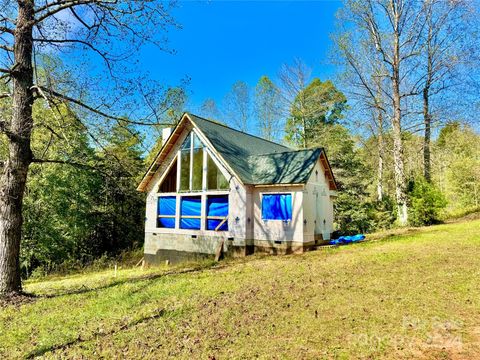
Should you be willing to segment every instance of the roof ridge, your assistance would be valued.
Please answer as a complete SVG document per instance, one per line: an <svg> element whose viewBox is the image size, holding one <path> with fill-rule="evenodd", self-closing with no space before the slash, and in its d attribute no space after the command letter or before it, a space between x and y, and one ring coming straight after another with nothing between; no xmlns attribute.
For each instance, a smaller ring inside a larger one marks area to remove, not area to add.
<svg viewBox="0 0 480 360"><path fill-rule="evenodd" d="M189 112L184 112L188 115L193 116L202 120L205 121L209 122L216 125L224 127L229 129L243 134L252 137L280 146L281 146L287 149L291 149L288 146L269 140L256 135L251 134L234 128L218 122L207 119Z"/></svg>
<svg viewBox="0 0 480 360"><path fill-rule="evenodd" d="M247 156L249 157L261 156L277 154L292 153L296 152L309 151L322 150L325 148L323 147L313 147L315 148L301 149L293 149L288 151L284 151L267 153L251 155Z"/></svg>

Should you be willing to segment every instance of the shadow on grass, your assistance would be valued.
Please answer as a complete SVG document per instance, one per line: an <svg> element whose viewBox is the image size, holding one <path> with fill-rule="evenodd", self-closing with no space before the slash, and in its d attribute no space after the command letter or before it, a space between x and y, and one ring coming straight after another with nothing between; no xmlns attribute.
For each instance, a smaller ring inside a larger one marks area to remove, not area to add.
<svg viewBox="0 0 480 360"><path fill-rule="evenodd" d="M71 295L82 294L87 294L85 293L100 291L108 289L121 285L129 283L137 283L137 282L153 280L167 276L178 275L197 272L208 269L219 269L224 267L226 265L219 265L215 263L210 263L206 264L203 264L188 268L173 270L159 273L149 274L125 278L125 279L114 280L103 285L91 288L83 284L80 288L63 291L54 291L56 293L35 295L36 294L28 294L32 297L41 298L54 298Z"/></svg>
<svg viewBox="0 0 480 360"><path fill-rule="evenodd" d="M81 337L81 334L76 338L70 340L60 344L46 345L41 346L28 353L25 357L27 359L32 359L36 357L44 355L48 353L60 350L64 350L72 346L95 339L96 338L101 337L110 336L121 331L123 331L133 327L139 324L143 323L163 317L167 315L172 315L176 311L172 310L168 311L164 309L158 309L155 313L135 319L128 323L121 325L117 328L114 328L108 331L100 331L92 332L89 336L85 337Z"/></svg>

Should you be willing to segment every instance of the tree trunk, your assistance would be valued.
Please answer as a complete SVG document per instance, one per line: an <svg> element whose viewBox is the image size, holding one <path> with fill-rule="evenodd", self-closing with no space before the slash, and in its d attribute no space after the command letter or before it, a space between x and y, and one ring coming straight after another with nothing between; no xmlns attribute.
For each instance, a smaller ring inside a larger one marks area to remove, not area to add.
<svg viewBox="0 0 480 360"><path fill-rule="evenodd" d="M393 151L394 165L394 173L396 189L396 200L398 217L398 221L401 226L407 225L408 219L407 197L406 186L406 182L404 170L403 145L401 134L401 103L400 80L400 49L399 14L397 10L395 15L394 38L394 47L392 67L392 89L394 114L392 120Z"/></svg>
<svg viewBox="0 0 480 360"><path fill-rule="evenodd" d="M383 177L384 155L384 151L383 128L383 118L382 113L380 109L378 109L378 148L378 158L377 181L377 197L378 201L383 201Z"/></svg>
<svg viewBox="0 0 480 360"><path fill-rule="evenodd" d="M302 119L303 135L303 148L306 149L308 148L307 136L307 132L306 117L303 113L302 115Z"/></svg>
<svg viewBox="0 0 480 360"><path fill-rule="evenodd" d="M426 14L426 20L428 31L426 42L426 53L427 57L426 60L427 64L426 73L426 79L423 91L423 107L424 123L425 127L424 131L423 152L424 177L426 181L431 182L431 126L430 101L430 88L432 85L434 73L433 67L434 55L436 51L435 48L434 37L433 32L436 25L432 18L432 13L434 5L433 3L429 3Z"/></svg>
<svg viewBox="0 0 480 360"><path fill-rule="evenodd" d="M431 137L431 119L429 105L429 91L427 86L423 91L423 103L424 123L425 127L424 134L423 153L424 167L424 175L425 179L429 182L431 181L431 151L430 147Z"/></svg>
<svg viewBox="0 0 480 360"><path fill-rule="evenodd" d="M28 169L32 159L30 144L31 133L33 124L32 114L33 96L32 92L33 80L32 53L32 29L34 17L34 0L18 0L18 14L15 33L14 57L15 61L11 75L13 88L12 103L12 117L8 128L9 148L9 155L0 178L0 296L21 291L21 283L19 261L22 221L22 205Z"/></svg>
<svg viewBox="0 0 480 360"><path fill-rule="evenodd" d="M398 221L401 226L407 225L408 219L406 184L404 172L403 147L401 136L400 116L401 116L400 108L395 103L394 117L392 125L393 130L392 134L393 138L394 172L395 178Z"/></svg>

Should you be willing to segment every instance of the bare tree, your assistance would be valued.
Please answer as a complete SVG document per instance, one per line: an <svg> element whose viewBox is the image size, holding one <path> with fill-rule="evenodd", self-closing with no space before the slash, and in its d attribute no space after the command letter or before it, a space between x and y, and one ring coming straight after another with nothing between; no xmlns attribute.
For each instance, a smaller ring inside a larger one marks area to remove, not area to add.
<svg viewBox="0 0 480 360"><path fill-rule="evenodd" d="M219 116L219 110L216 103L214 99L210 98L207 98L201 105L199 110L201 115L206 118L210 120L218 120Z"/></svg>
<svg viewBox="0 0 480 360"><path fill-rule="evenodd" d="M364 41L374 50L373 54L380 62L385 72L384 76L388 81L388 85L381 91L391 104L391 114L390 119L392 131L395 184L398 220L401 225L406 225L408 220L407 193L404 165L402 133L402 127L406 121L402 106L407 98L418 94L415 89L409 76L415 69L422 46L421 39L424 29L423 4L414 0L351 0L346 2L346 8L343 14L343 18L355 27L347 33L356 32L354 46L361 46ZM367 84L361 71L353 70L358 73L362 87L370 93L370 101L376 97L377 91Z"/></svg>
<svg viewBox="0 0 480 360"><path fill-rule="evenodd" d="M357 116L350 116L348 120L353 122L356 127L365 129L369 135L374 136L377 141L377 200L382 201L384 194L383 176L385 165L385 144L384 140L385 120L387 114L385 70L382 61L378 58L375 48L371 42L361 37L362 34L349 34L344 27L339 36L333 37L336 47L334 62L343 66L343 72L340 78L349 97L353 112Z"/></svg>
<svg viewBox="0 0 480 360"><path fill-rule="evenodd" d="M283 64L279 73L279 78L281 86L281 92L283 103L283 107L284 113L288 116L291 112L295 112L300 118L300 122L304 125L301 127L305 130L307 127L307 119L309 116L311 111L307 104L308 101L306 92L304 91L311 79L311 70L300 58L295 58L292 64ZM307 138L304 133L302 136L303 142L303 147L307 149ZM295 110L291 108L295 106Z"/></svg>
<svg viewBox="0 0 480 360"><path fill-rule="evenodd" d="M223 107L223 111L225 114L227 120L232 122L236 128L242 131L247 132L250 126L251 106L251 101L250 90L247 84L242 81L237 81L232 86L229 93L225 97Z"/></svg>
<svg viewBox="0 0 480 360"><path fill-rule="evenodd" d="M472 14L466 1L426 0L424 8L425 28L421 41L423 45L421 64L418 71L419 75L417 85L422 95L423 109L424 138L423 149L424 176L427 181L431 181L431 137L433 114L432 102L440 95L446 94L442 101L450 98L453 107L455 102L447 93L462 91L466 84L461 78L461 72L458 71L460 67L472 62L475 57L472 56L476 49L476 44L474 40L477 36L475 31L469 31L468 24ZM467 40L465 34L469 34Z"/></svg>
<svg viewBox="0 0 480 360"><path fill-rule="evenodd" d="M88 129L102 121L125 122L125 116L120 116L113 111L122 103L122 115L128 112L127 102L119 90L132 90L132 78L124 71L116 72L118 65L131 57L144 43L151 42L164 49L163 30L175 24L169 13L172 4L158 1L95 0L18 0L14 1L3 1L0 13L0 59L2 78L9 83L8 91L0 96L11 100L12 112L10 119L0 121L0 133L5 134L8 140L8 155L0 175L0 292L1 296L22 291L19 267L19 256L22 222L22 203L29 166L33 163L60 163L58 159L37 158L31 149L31 135L34 124L32 109L34 102L41 99L54 109L61 104L69 104L69 109L75 110L82 116L76 116L77 121ZM39 64L42 53L53 53L68 53L71 64L70 73L78 75L78 81L62 81L53 70L49 73L41 70L47 67L45 63ZM106 70L106 74L102 74L96 79L93 71L87 66L98 63L98 58ZM158 124L150 115L129 121L134 124L139 125ZM95 96L87 97L88 92L99 90ZM138 104L133 104L131 109L138 108Z"/></svg>
<svg viewBox="0 0 480 360"><path fill-rule="evenodd" d="M262 76L255 87L255 113L257 118L259 131L263 137L269 140L278 140L280 134L283 128L281 125L282 116L281 107L281 96L278 87L266 76Z"/></svg>

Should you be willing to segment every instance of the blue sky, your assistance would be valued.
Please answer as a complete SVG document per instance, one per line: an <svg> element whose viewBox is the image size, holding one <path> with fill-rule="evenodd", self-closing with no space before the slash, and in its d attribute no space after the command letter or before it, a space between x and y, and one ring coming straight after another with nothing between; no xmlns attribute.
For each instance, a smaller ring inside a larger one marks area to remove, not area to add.
<svg viewBox="0 0 480 360"><path fill-rule="evenodd" d="M294 1L266 2L242 1L180 1L173 13L174 19L184 27L179 30L173 30L168 33L169 46L176 51L175 55L168 54L152 46L145 47L139 57L142 68L150 73L152 77L168 84L174 85L187 76L191 78L189 90L191 91L189 109L194 110L207 98L212 98L219 104L235 80L243 80L253 87L263 74L274 78L282 64L299 57L313 69L313 75L322 79L331 78L334 74L335 68L328 64L328 54L331 44L329 37L334 29L335 13L341 5L341 1L316 1L306 2Z"/></svg>

